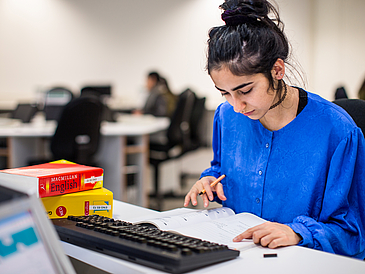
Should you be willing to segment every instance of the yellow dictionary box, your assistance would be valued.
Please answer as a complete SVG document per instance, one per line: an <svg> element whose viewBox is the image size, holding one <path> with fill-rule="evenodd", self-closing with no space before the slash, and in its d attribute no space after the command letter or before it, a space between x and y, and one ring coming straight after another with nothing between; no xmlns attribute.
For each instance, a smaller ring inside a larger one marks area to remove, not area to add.
<svg viewBox="0 0 365 274"><path fill-rule="evenodd" d="M95 214L107 217L112 217L113 202L113 193L105 188L96 189L78 192L62 195L41 198L41 199L50 219L61 218L66 218L70 215L77 216L91 215Z"/></svg>

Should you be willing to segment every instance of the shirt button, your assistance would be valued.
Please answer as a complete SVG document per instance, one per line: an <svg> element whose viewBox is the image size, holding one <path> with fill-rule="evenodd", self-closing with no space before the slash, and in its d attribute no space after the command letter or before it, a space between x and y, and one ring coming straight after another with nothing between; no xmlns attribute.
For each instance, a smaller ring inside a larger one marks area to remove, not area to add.
<svg viewBox="0 0 365 274"><path fill-rule="evenodd" d="M260 199L258 198L256 198L256 203L260 203Z"/></svg>
<svg viewBox="0 0 365 274"><path fill-rule="evenodd" d="M270 147L269 146L269 143L266 143L266 148Z"/></svg>
<svg viewBox="0 0 365 274"><path fill-rule="evenodd" d="M263 172L261 170L258 172L260 176L261 176Z"/></svg>

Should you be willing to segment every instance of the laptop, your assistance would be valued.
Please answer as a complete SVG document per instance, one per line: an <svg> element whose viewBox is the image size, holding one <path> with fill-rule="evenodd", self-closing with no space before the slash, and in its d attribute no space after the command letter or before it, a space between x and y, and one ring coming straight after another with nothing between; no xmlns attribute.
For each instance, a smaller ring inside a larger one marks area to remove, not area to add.
<svg viewBox="0 0 365 274"><path fill-rule="evenodd" d="M19 119L24 123L29 123L36 113L37 113L38 109L37 105L33 104L18 104L15 110L12 112L11 117L11 118L15 119Z"/></svg>
<svg viewBox="0 0 365 274"><path fill-rule="evenodd" d="M58 274L76 273L69 259L64 253L58 236L53 226L47 216L44 208L39 199L32 195L29 196L16 190L0 185L0 273L11 273Z"/></svg>

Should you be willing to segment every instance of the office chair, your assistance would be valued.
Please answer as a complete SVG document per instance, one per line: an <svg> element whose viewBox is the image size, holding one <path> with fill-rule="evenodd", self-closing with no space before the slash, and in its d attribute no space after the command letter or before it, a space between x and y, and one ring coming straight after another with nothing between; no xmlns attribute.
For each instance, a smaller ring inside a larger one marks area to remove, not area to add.
<svg viewBox="0 0 365 274"><path fill-rule="evenodd" d="M334 103L345 109L352 118L357 125L362 131L365 136L365 100L357 99L338 99L333 101L333 103Z"/></svg>
<svg viewBox="0 0 365 274"><path fill-rule="evenodd" d="M35 104L20 104L22 103L18 104L15 110L13 110L10 116L10 118L16 119L20 119L23 123L29 123L30 121L38 111L38 106Z"/></svg>
<svg viewBox="0 0 365 274"><path fill-rule="evenodd" d="M102 102L103 103L102 120L102 121L115 122L116 122L115 113L116 112L109 108L105 101L106 98L111 96L111 86L86 86L81 89L80 93L80 97L88 96L92 96L96 98Z"/></svg>
<svg viewBox="0 0 365 274"><path fill-rule="evenodd" d="M190 144L188 148L186 148L186 152L194 151L202 147L207 146L205 134L204 127L202 123L206 116L206 111L205 104L206 98L205 97L201 98L196 98L194 105L193 110L191 117L191 125ZM180 172L180 183L181 187L185 187L188 178L199 178L200 174L193 173L184 171Z"/></svg>
<svg viewBox="0 0 365 274"><path fill-rule="evenodd" d="M52 159L44 159L32 160L28 163L31 165L38 164L55 160L63 159L80 164L95 166L96 164L93 158L97 151L99 146L102 104L98 99L91 97L80 97L73 100L65 106L60 116L56 130L51 140L50 148L52 155Z"/></svg>
<svg viewBox="0 0 365 274"><path fill-rule="evenodd" d="M159 170L160 164L169 160L179 158L189 151L196 149L200 146L201 140L198 131L199 122L202 116L202 112L204 108L205 98L198 99L194 92L189 89L187 89L179 95L175 111L172 116L171 121L166 133L166 143L156 143L150 142L150 163L154 169L154 193L150 196L156 198L157 204L157 209L161 211L163 195L159 192ZM171 193L166 196L171 198Z"/></svg>
<svg viewBox="0 0 365 274"><path fill-rule="evenodd" d="M196 97L195 100L191 116L191 122L190 120L191 126L190 124L191 132L190 137L191 137L190 141L190 145L187 149L187 151L190 151L195 150L203 145L205 145L205 141L203 137L203 132L201 123L205 114L206 109L205 108L205 104L206 98L204 97L200 98Z"/></svg>
<svg viewBox="0 0 365 274"><path fill-rule="evenodd" d="M62 112L64 107L74 98L73 94L69 89L62 87L54 87L46 92L43 111L45 115L45 119L48 120L54 120L58 121Z"/></svg>

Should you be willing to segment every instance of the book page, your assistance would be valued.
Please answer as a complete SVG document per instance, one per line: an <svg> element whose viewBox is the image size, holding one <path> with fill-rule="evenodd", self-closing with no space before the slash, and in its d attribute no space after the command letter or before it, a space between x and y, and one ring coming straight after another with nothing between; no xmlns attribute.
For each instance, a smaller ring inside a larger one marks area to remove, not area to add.
<svg viewBox="0 0 365 274"><path fill-rule="evenodd" d="M128 219L129 222L136 223L143 223L147 221L145 220L150 220L158 218L162 218L167 216L169 217L182 214L189 213L197 210L196 209L188 208L183 207L185 208L177 208L165 211L159 212L161 211L148 210L148 214L140 216L135 216L131 218ZM118 219L122 219L123 221L123 217Z"/></svg>
<svg viewBox="0 0 365 274"><path fill-rule="evenodd" d="M218 208L206 210L201 210L189 212L184 213L172 216L165 216L148 220L143 221L137 223L149 223L154 225L162 230L175 230L178 228L203 222L215 220L222 218L226 218L235 214L233 210L225 207L220 207L222 208Z"/></svg>
<svg viewBox="0 0 365 274"><path fill-rule="evenodd" d="M176 231L182 234L193 237L198 238L209 241L226 245L232 248L240 249L241 250L255 246L252 240L243 240L242 242L236 243L232 241L234 237L242 233L249 228L260 224L266 222L265 220L252 214L248 213L241 213L239 214L233 215L226 218L213 220L207 222L203 222L199 223L174 229Z"/></svg>

